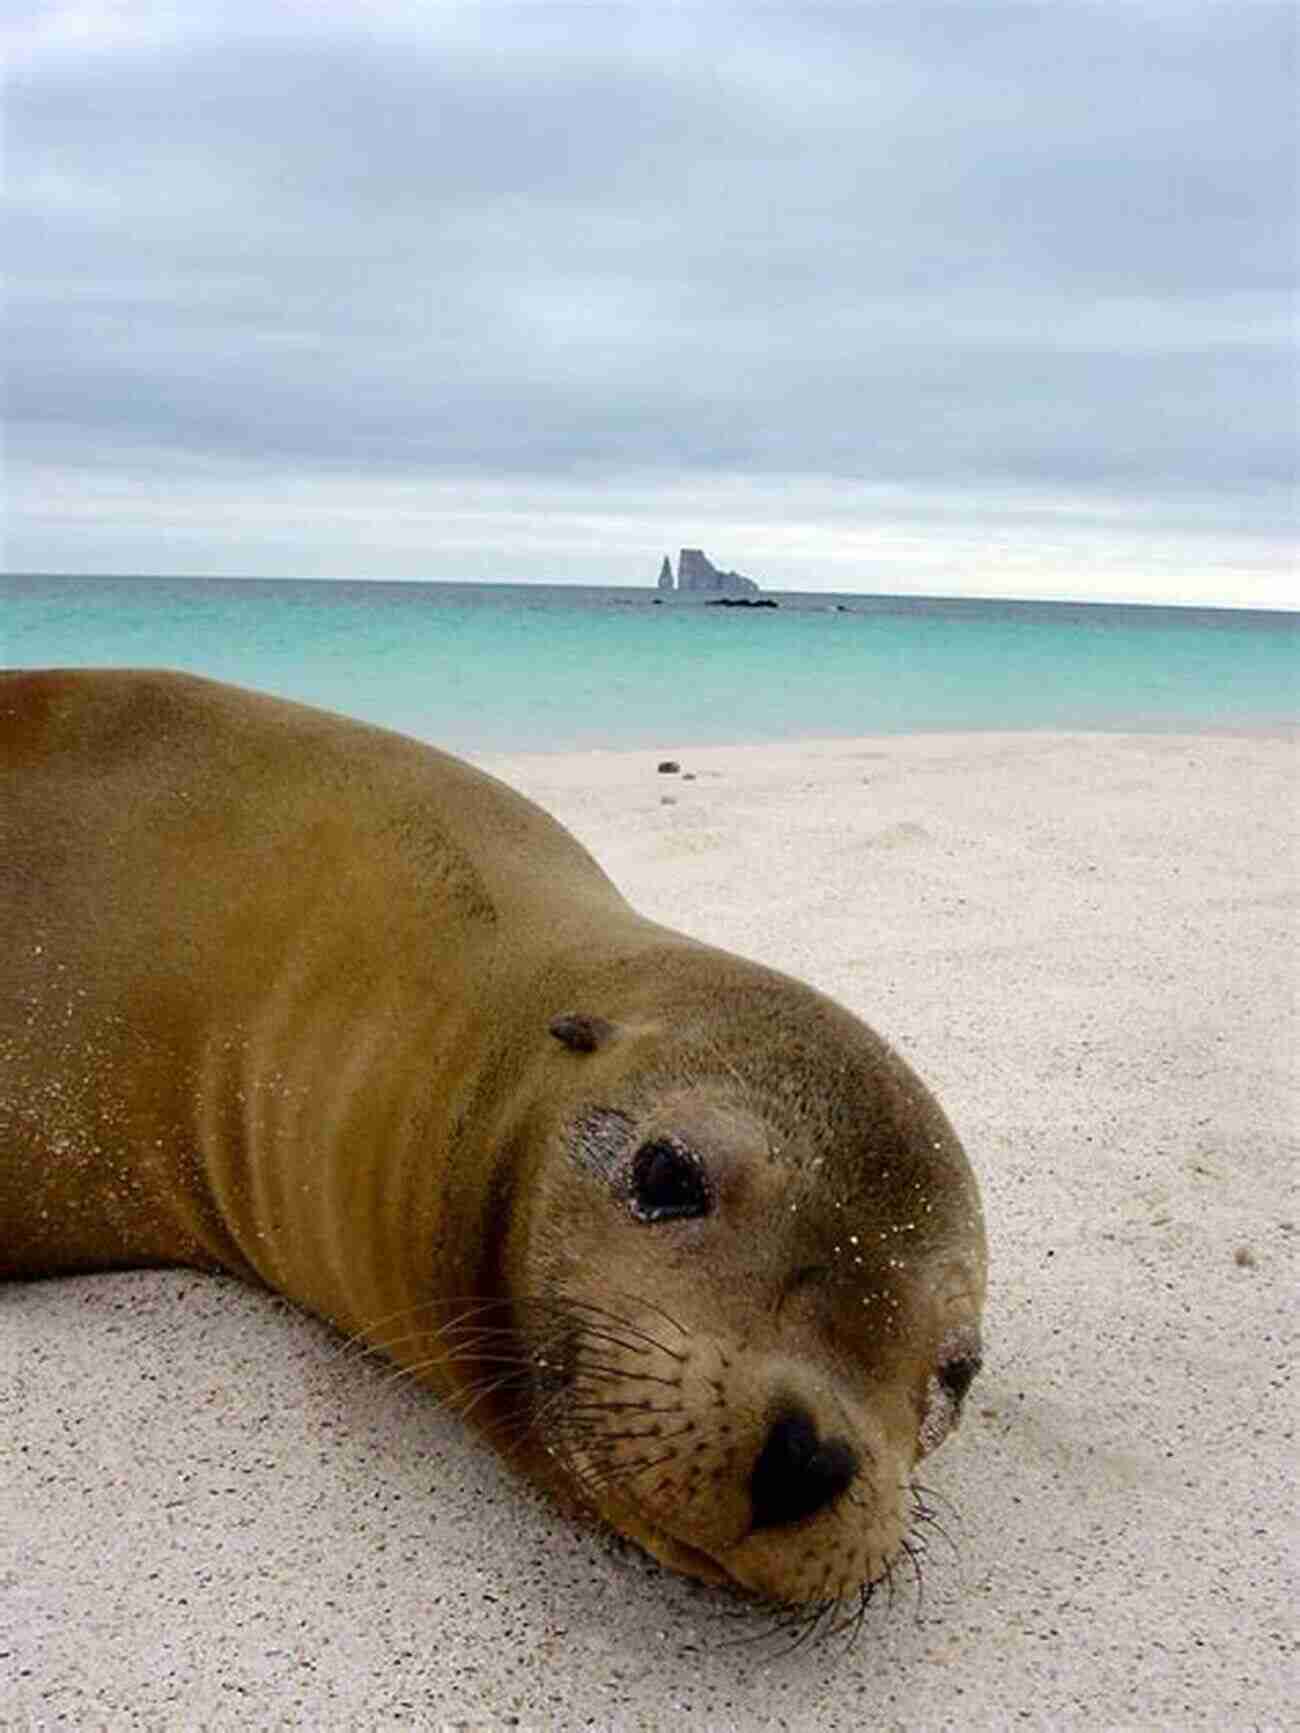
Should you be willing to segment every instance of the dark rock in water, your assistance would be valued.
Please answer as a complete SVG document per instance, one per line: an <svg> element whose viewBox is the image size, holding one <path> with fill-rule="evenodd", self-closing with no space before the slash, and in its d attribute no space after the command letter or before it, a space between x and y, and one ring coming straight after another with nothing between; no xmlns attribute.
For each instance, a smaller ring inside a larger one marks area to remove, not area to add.
<svg viewBox="0 0 1300 1733"><path fill-rule="evenodd" d="M717 607L775 609L779 607L779 603L771 598L758 598L725 596L709 600L706 605Z"/></svg>
<svg viewBox="0 0 1300 1733"><path fill-rule="evenodd" d="M680 764L676 761L670 760L660 761L657 767L659 773L664 774L671 774L680 772Z"/></svg>

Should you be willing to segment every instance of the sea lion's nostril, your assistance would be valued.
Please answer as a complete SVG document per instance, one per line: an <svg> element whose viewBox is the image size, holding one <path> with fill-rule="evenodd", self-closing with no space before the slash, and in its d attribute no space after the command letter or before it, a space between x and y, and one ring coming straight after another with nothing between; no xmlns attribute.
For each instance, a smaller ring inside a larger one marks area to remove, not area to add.
<svg viewBox="0 0 1300 1733"><path fill-rule="evenodd" d="M751 1475L750 1486L754 1529L783 1526L815 1514L833 1504L847 1488L858 1471L858 1458L852 1447L842 1439L819 1440L814 1420L803 1409L792 1406L783 1409L775 1419Z"/></svg>
<svg viewBox="0 0 1300 1733"><path fill-rule="evenodd" d="M961 1404L982 1363L978 1355L968 1354L954 1357L945 1363L937 1374L939 1383L952 1397L957 1404Z"/></svg>

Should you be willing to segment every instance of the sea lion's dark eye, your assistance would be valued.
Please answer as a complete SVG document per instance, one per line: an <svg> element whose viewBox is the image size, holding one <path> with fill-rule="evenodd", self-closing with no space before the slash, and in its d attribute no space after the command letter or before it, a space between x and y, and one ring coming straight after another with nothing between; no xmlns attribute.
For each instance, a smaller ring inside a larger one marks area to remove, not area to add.
<svg viewBox="0 0 1300 1733"><path fill-rule="evenodd" d="M656 1140L643 1145L637 1152L632 1167L632 1210L639 1219L650 1222L707 1214L710 1203L709 1189L703 1169L695 1158L670 1141Z"/></svg>
<svg viewBox="0 0 1300 1733"><path fill-rule="evenodd" d="M955 1358L947 1362L938 1373L939 1383L951 1396L958 1405L962 1402L974 1378L980 1369L982 1363L978 1356L968 1355Z"/></svg>

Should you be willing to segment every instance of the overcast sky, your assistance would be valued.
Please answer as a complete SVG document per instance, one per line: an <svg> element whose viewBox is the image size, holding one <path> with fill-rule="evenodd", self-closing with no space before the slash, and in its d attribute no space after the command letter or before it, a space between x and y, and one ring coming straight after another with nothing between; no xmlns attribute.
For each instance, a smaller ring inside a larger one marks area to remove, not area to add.
<svg viewBox="0 0 1300 1733"><path fill-rule="evenodd" d="M663 553L686 542L776 587L1296 605L1294 546L1295 9L1261 0L776 4L335 2L1 3L8 41L8 567L13 570L653 582Z"/></svg>

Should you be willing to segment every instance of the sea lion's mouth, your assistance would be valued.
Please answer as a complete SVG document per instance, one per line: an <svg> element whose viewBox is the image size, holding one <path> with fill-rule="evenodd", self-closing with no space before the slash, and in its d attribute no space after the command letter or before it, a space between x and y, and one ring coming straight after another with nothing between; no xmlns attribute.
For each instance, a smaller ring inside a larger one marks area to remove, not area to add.
<svg viewBox="0 0 1300 1733"><path fill-rule="evenodd" d="M711 1554L688 1543L664 1535L675 1561L674 1568L689 1574L699 1580L721 1587L725 1587L747 1594L753 1593L727 1570L725 1566Z"/></svg>
<svg viewBox="0 0 1300 1733"><path fill-rule="evenodd" d="M906 1513L878 1491L884 1442L784 1360L772 1365L708 1334L692 1332L645 1303L622 1302L616 1311L595 1300L566 1295L540 1303L530 1358L532 1420L538 1438L575 1501L592 1509L616 1532L683 1574L777 1606L822 1605L857 1595L868 1581L887 1570L906 1526Z"/></svg>

